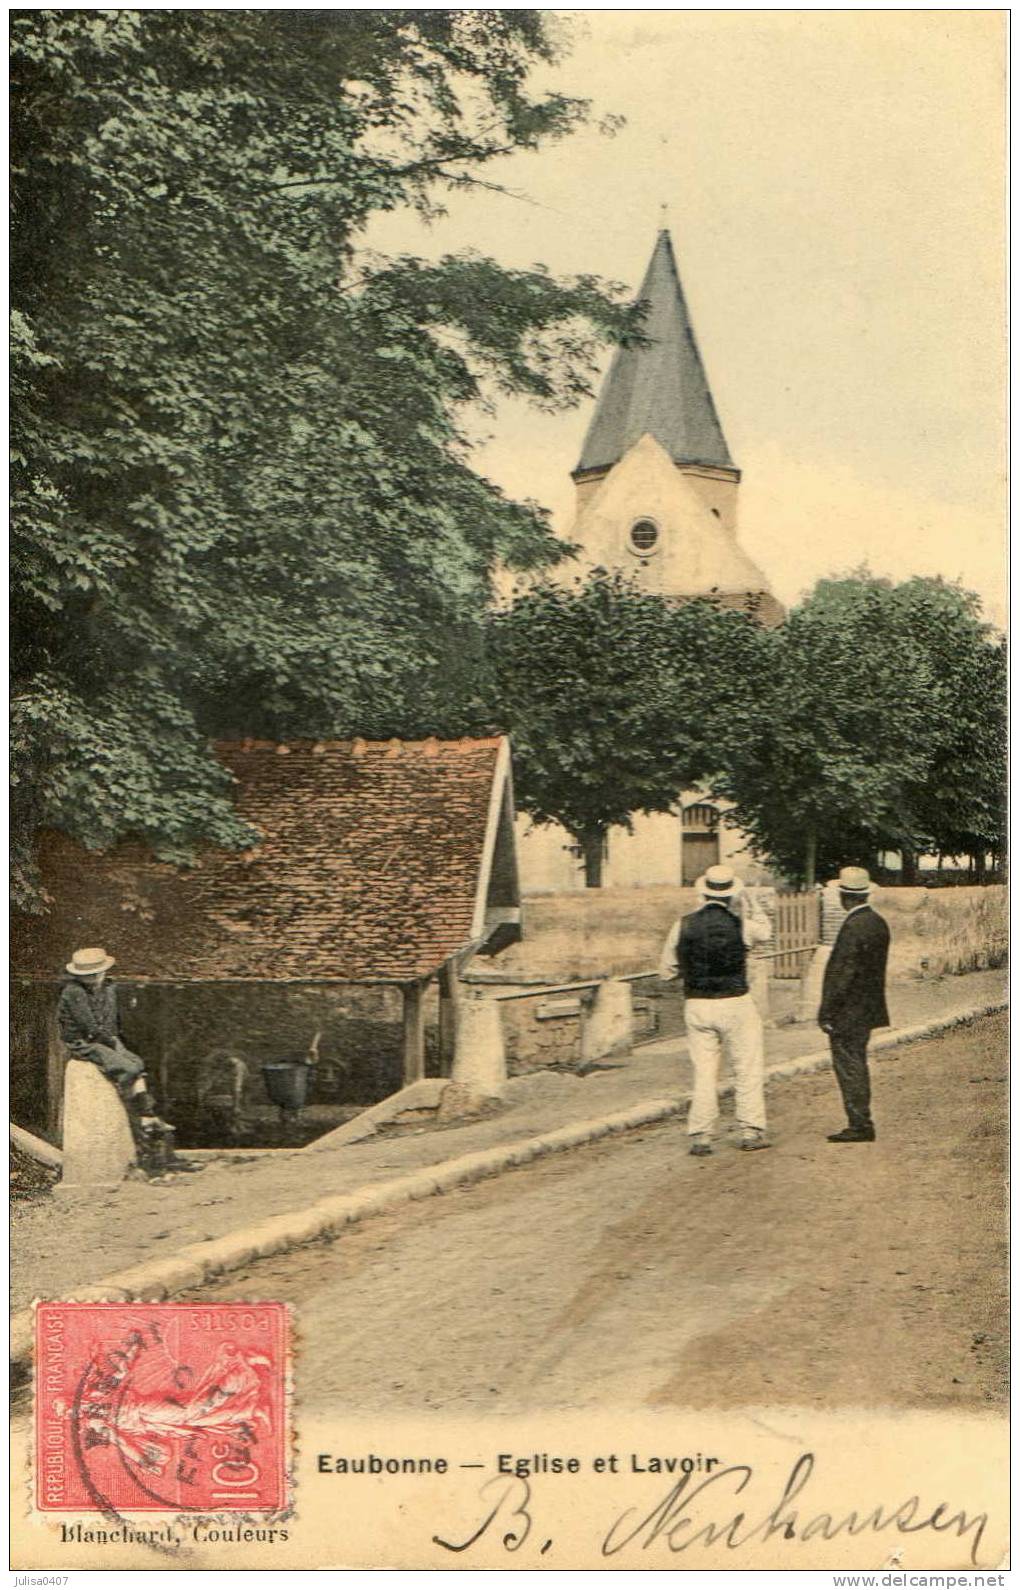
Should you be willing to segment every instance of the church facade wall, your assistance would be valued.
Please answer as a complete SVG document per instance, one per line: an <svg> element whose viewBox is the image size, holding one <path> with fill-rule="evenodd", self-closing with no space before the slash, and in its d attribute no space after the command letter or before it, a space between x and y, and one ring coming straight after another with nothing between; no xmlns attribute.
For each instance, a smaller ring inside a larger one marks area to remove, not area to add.
<svg viewBox="0 0 1020 1590"><path fill-rule="evenodd" d="M685 832L679 811L634 815L632 832L618 826L610 829L603 871L603 887L611 889L663 886L682 887L684 876L684 852ZM555 893L583 893L585 889L583 863L573 838L558 824L536 825L524 814L517 819L517 841L522 893L531 896ZM731 863L746 882L770 883L771 873L751 855L746 834L719 823L716 848L709 857L703 850L698 853L698 870L716 860ZM685 806L700 800L695 791L682 797ZM688 844L697 842L688 834Z"/></svg>
<svg viewBox="0 0 1020 1590"><path fill-rule="evenodd" d="M739 476L709 467L685 466L676 465L678 472L684 476L701 500L726 531L736 534ZM576 491L575 518L579 515L600 489L608 470L577 479Z"/></svg>
<svg viewBox="0 0 1020 1590"><path fill-rule="evenodd" d="M736 534L738 483L736 479L719 471L697 468L688 466L680 470L689 484L720 524L723 529L732 534Z"/></svg>

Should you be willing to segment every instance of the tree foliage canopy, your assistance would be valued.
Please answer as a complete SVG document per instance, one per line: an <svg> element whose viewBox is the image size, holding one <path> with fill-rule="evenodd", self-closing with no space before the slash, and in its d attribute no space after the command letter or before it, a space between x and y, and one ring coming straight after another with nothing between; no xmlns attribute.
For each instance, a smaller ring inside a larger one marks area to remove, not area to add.
<svg viewBox="0 0 1020 1590"><path fill-rule="evenodd" d="M598 884L603 841L610 826L629 827L632 813L668 811L682 791L716 770L726 733L747 712L764 636L750 615L724 611L706 600L679 603L641 590L622 576L599 570L570 584L540 583L490 619L489 656L497 714L513 737L518 804L538 823L559 822L576 838L583 851L588 883Z"/></svg>
<svg viewBox="0 0 1020 1590"><path fill-rule="evenodd" d="M197 839L243 843L209 736L458 732L473 721L482 614L493 561L532 568L562 553L538 507L510 501L471 468L463 417L470 406L510 392L555 409L587 393L600 342L637 333L619 292L587 277L565 282L470 255L435 262L368 256L357 245L373 213L409 206L434 215L444 190L483 183L501 154L566 134L586 114L583 102L528 92L530 70L555 56L548 20L529 11L119 11L14 12L12 101L14 434L13 607L15 830L25 840L41 826L59 826L92 846L138 835L167 858L184 858ZM23 899L32 896L30 852L23 845Z"/></svg>
<svg viewBox="0 0 1020 1590"><path fill-rule="evenodd" d="M586 581L541 583L491 619L489 653L496 714L514 738L518 803L537 823L560 822L580 843L590 884L600 880L599 860L608 827L629 825L632 813L669 810L682 790L700 784L732 804L727 818L784 877L812 882L852 860L872 865L877 851L985 854L1005 847L1006 649L981 620L978 597L941 579L914 578L897 585L863 571L822 581L779 627L765 631L747 614L722 611L708 601L678 602L640 592L624 578L597 571Z"/></svg>
<svg viewBox="0 0 1020 1590"><path fill-rule="evenodd" d="M978 597L940 579L916 578L897 584L862 572L823 581L764 641L765 667L739 734L729 737L725 765L713 783L716 792L736 802L732 818L787 877L811 880L850 861L871 862L877 851L1000 849L1005 839L1001 816L1005 775L1004 654L981 620Z"/></svg>

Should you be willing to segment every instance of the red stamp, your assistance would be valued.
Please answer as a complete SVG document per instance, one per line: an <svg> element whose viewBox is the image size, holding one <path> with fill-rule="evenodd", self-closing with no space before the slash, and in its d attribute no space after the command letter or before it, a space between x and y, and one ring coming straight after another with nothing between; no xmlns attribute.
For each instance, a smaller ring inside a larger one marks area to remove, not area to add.
<svg viewBox="0 0 1020 1590"><path fill-rule="evenodd" d="M278 1512L287 1505L289 1316L283 1303L221 1304L39 1303L36 1318L36 1505L44 1511Z"/></svg>

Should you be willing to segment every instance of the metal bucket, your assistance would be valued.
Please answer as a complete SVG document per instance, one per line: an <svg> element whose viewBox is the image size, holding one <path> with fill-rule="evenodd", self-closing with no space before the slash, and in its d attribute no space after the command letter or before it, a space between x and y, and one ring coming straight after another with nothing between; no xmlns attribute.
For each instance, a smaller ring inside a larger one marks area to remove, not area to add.
<svg viewBox="0 0 1020 1590"><path fill-rule="evenodd" d="M263 1065L261 1069L270 1101L282 1110L295 1113L301 1110L307 1102L310 1075L314 1068L303 1062L282 1062Z"/></svg>

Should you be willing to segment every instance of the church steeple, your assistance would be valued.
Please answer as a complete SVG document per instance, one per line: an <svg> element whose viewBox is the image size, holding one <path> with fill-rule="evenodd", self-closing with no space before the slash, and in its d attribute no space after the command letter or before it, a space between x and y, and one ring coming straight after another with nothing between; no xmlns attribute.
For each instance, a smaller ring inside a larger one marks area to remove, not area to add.
<svg viewBox="0 0 1020 1590"><path fill-rule="evenodd" d="M738 482L739 478L719 421L691 323L668 230L661 229L638 296L647 306L644 328L647 346L616 350L583 445L581 458L573 474L579 485L610 470L643 435L652 435L680 469Z"/></svg>
<svg viewBox="0 0 1020 1590"><path fill-rule="evenodd" d="M737 500L740 476L727 447L692 330L668 231L661 229L639 295L647 305L644 347L617 350L603 385L574 478L577 486L577 510L569 536L587 566L622 570L644 590L677 599L711 597L726 606L754 612L765 625L780 621L783 613L764 575L742 548L737 537Z"/></svg>

